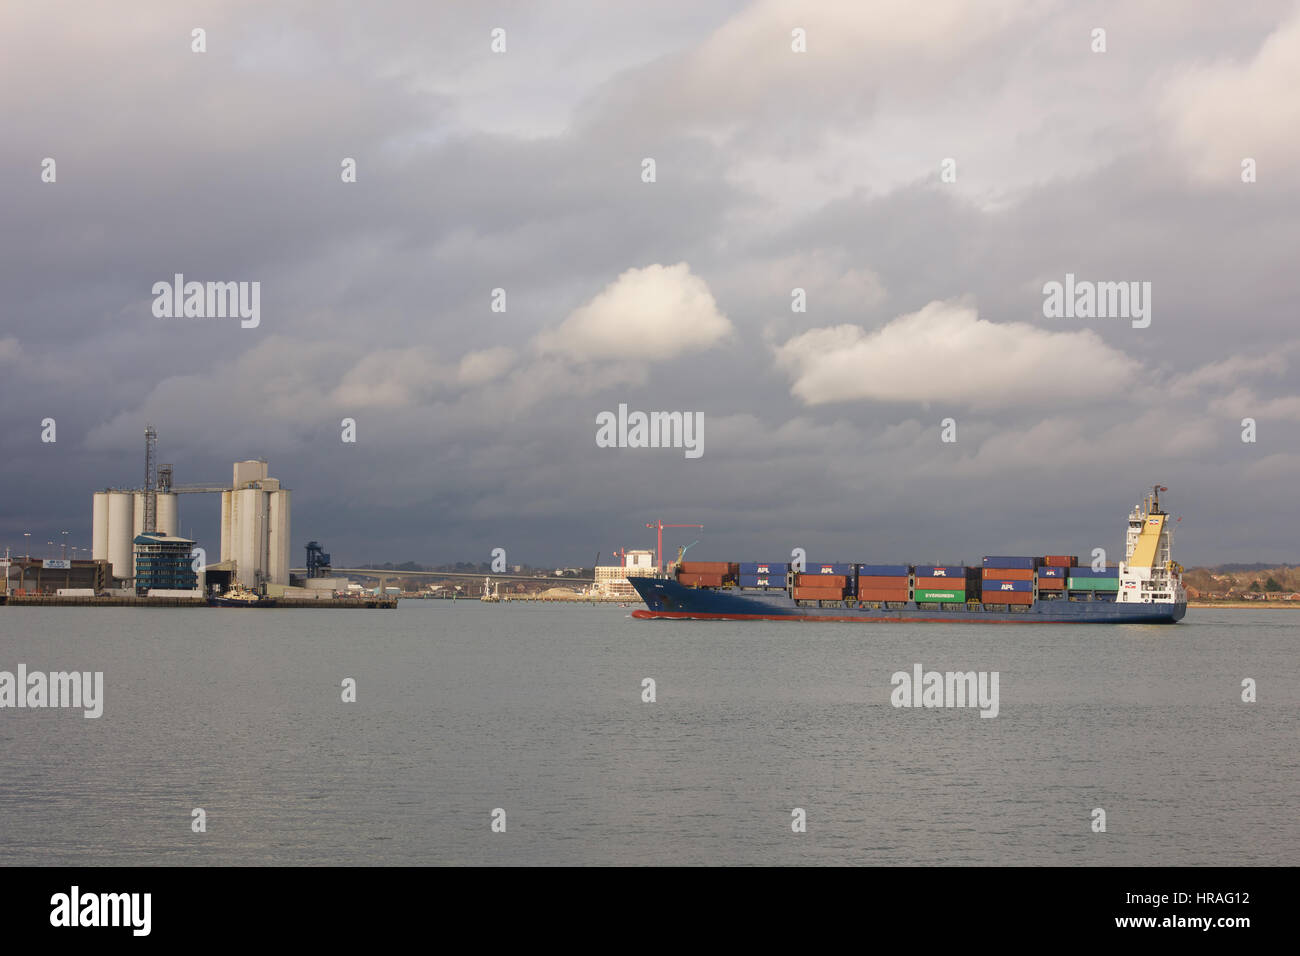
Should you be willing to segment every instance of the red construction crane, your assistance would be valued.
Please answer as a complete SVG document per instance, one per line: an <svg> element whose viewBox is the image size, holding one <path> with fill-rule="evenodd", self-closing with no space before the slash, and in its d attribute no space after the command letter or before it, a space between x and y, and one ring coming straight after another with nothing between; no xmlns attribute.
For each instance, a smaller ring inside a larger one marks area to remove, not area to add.
<svg viewBox="0 0 1300 956"><path fill-rule="evenodd" d="M657 529L657 536L656 559L658 570L662 573L664 569L663 554L663 545L662 532L664 528L695 528L703 530L704 526L701 524L664 524L661 519L655 522L649 523L644 526L651 529Z"/></svg>

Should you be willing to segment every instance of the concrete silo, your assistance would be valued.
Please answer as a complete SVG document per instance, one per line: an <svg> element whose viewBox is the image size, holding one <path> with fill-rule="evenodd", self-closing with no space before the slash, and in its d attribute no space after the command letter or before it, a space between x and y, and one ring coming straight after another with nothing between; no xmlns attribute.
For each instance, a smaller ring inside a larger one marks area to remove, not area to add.
<svg viewBox="0 0 1300 956"><path fill-rule="evenodd" d="M290 544L289 539L290 517L290 494L288 490L281 489L268 493L269 505L268 534L268 578L271 583L288 585L289 581L289 572Z"/></svg>
<svg viewBox="0 0 1300 956"><path fill-rule="evenodd" d="M134 503L135 495L129 491L111 491L107 493L108 503L108 552L106 556L111 564L112 573L115 577L129 579L134 578L133 554Z"/></svg>
<svg viewBox="0 0 1300 956"><path fill-rule="evenodd" d="M156 515L156 530L166 536L179 537L178 497L175 493L159 492L157 496Z"/></svg>
<svg viewBox="0 0 1300 956"><path fill-rule="evenodd" d="M94 492L92 510L92 560L108 560L109 536L109 500L108 491Z"/></svg>
<svg viewBox="0 0 1300 956"><path fill-rule="evenodd" d="M132 539L145 531L145 492L135 491L133 501L133 530Z"/></svg>

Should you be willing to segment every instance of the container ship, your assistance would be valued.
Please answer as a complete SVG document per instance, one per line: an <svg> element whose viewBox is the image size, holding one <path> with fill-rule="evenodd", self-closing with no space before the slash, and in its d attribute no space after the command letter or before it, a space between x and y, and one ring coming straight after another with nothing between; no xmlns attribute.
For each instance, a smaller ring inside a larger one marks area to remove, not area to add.
<svg viewBox="0 0 1300 956"><path fill-rule="evenodd" d="M667 577L632 577L628 579L647 605L632 614L641 619L815 621L887 621L1005 623L1175 623L1185 617L1187 600L1182 581L1183 568L1172 560L1172 525L1159 503L1159 485L1129 514L1124 561L1117 566L1080 566L1077 555L985 556L980 566L927 566L805 562L802 568L779 562L678 562Z"/></svg>

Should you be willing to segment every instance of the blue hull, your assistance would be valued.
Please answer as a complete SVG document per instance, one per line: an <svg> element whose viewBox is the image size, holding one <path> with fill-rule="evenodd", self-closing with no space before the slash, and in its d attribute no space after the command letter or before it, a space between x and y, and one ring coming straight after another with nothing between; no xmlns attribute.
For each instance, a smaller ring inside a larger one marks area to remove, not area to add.
<svg viewBox="0 0 1300 956"><path fill-rule="evenodd" d="M1186 603L1151 604L1123 603L1104 600L1072 601L1064 599L1041 601L1012 610L1004 606L974 604L918 606L915 602L901 602L895 607L876 607L853 600L797 604L785 589L700 588L684 586L671 579L632 576L628 579L646 604L646 610L636 610L632 616L644 619L822 621L896 621L958 623L1040 623L1173 624L1185 617Z"/></svg>

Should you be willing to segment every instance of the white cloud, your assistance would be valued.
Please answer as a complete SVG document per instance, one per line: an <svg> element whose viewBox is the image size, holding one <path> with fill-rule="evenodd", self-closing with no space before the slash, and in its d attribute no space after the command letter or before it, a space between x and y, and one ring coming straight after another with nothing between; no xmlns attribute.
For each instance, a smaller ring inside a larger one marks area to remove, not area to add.
<svg viewBox="0 0 1300 956"><path fill-rule="evenodd" d="M889 402L948 402L974 407L997 408L1033 401L1049 408L1062 402L1106 399L1135 381L1141 364L1104 343L1094 331L1052 332L1024 323L995 323L978 318L976 310L959 302L933 302L914 313L903 315L873 332L852 324L814 330L795 337L775 349L777 365L792 378L791 394L809 405L858 400Z"/></svg>
<svg viewBox="0 0 1300 956"><path fill-rule="evenodd" d="M1169 84L1164 106L1192 174L1201 180L1240 185L1241 160L1247 156L1257 160L1260 178L1275 177L1280 171L1300 165L1300 76L1300 10L1270 34L1253 60L1247 63L1223 61L1189 71Z"/></svg>
<svg viewBox="0 0 1300 956"><path fill-rule="evenodd" d="M665 360L692 350L712 346L732 332L732 323L721 313L705 281L692 274L686 262L670 266L658 264L627 270L586 304L573 311L558 327L540 332L533 342L538 351L579 361L619 359L646 361Z"/></svg>

